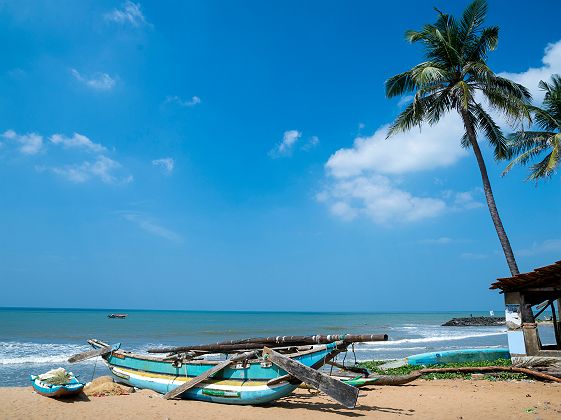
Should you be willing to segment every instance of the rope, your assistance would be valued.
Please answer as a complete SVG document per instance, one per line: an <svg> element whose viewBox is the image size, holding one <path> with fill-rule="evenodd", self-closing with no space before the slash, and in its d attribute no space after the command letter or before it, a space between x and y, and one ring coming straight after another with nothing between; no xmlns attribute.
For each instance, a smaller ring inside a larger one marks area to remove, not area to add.
<svg viewBox="0 0 561 420"><path fill-rule="evenodd" d="M92 377L90 382L92 382L94 378L97 364L98 359L96 356L94 366L92 374Z"/></svg>

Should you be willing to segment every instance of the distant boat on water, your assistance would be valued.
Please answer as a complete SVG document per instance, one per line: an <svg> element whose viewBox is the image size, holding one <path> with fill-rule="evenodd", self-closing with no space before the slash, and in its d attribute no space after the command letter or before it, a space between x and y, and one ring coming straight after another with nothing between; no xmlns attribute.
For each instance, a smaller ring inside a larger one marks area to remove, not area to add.
<svg viewBox="0 0 561 420"><path fill-rule="evenodd" d="M116 314L110 314L106 316L109 318L123 319L125 318L129 315L127 314L122 314L118 313Z"/></svg>

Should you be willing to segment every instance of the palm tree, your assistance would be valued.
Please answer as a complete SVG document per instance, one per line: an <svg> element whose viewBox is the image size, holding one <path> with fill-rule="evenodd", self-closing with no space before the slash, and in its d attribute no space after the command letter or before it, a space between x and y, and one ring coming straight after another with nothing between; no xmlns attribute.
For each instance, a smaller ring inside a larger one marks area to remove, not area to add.
<svg viewBox="0 0 561 420"><path fill-rule="evenodd" d="M551 83L540 81L539 88L545 92L542 108L531 106L530 110L534 115L534 122L542 131L520 131L510 135L508 140L509 157L516 156L505 169L503 175L510 171L514 165L519 164L524 165L545 152L548 152L542 160L532 166L528 179L537 181L540 179L552 177L559 165L561 157L561 76L556 74L551 77Z"/></svg>
<svg viewBox="0 0 561 420"><path fill-rule="evenodd" d="M513 123L530 116L527 106L531 98L527 89L521 85L496 75L486 64L487 53L497 47L499 30L498 26L482 27L487 11L486 0L475 0L465 10L459 20L438 10L438 16L435 24L427 24L419 31L406 31L406 39L412 43L420 42L424 47L426 60L407 71L396 75L386 81L386 96L389 98L410 93L414 93L414 98L390 127L388 137L398 132L406 131L425 122L433 126L448 112L456 111L461 117L465 130L461 143L464 148L472 148L480 170L486 199L492 219L512 275L519 273L512 249L498 212L482 153L477 140L478 132L485 136L494 150L495 159L504 158L507 154L506 138L491 116L480 103L480 98L484 96L491 109L505 115Z"/></svg>

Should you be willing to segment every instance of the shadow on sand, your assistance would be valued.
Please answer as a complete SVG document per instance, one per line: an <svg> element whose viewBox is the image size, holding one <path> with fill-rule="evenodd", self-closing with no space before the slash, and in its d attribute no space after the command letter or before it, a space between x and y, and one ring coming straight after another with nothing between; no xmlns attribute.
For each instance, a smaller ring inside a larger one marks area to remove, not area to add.
<svg viewBox="0 0 561 420"><path fill-rule="evenodd" d="M67 403L72 403L89 402L90 398L85 394L83 392L79 394L71 396L67 396L56 398L46 397L39 394L38 394L34 391L36 395L40 397L47 398L50 400L58 402Z"/></svg>
<svg viewBox="0 0 561 420"><path fill-rule="evenodd" d="M318 412L335 414L348 417L361 417L373 412L380 412L392 414L410 416L414 414L414 410L406 410L398 408L375 406L360 405L360 403L353 409L344 408L340 404L326 400L321 402L317 402L318 394L293 394L289 396L278 400L269 406L281 407L287 409L304 409ZM315 402L310 400L315 398Z"/></svg>

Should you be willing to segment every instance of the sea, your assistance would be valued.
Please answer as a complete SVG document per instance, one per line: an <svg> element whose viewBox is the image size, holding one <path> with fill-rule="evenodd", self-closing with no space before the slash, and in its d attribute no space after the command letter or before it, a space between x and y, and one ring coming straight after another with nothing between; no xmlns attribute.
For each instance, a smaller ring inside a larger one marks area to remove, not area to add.
<svg viewBox="0 0 561 420"><path fill-rule="evenodd" d="M29 386L29 375L42 373L54 368L63 367L77 375L84 383L109 372L99 357L94 359L71 365L66 362L67 358L76 353L91 350L86 340L94 337L111 344L121 343L121 348L142 353L152 347L211 343L224 340L267 336L290 335L387 333L390 337L388 342L360 343L339 358L351 363L355 361L397 359L424 352L465 348L492 348L507 347L506 326L482 327L444 327L440 325L454 317L490 315L488 312L342 313L334 312L227 312L139 310L18 308L0 308L0 386ZM106 316L114 312L127 312L127 319L111 319ZM503 311L495 311L500 316Z"/></svg>

